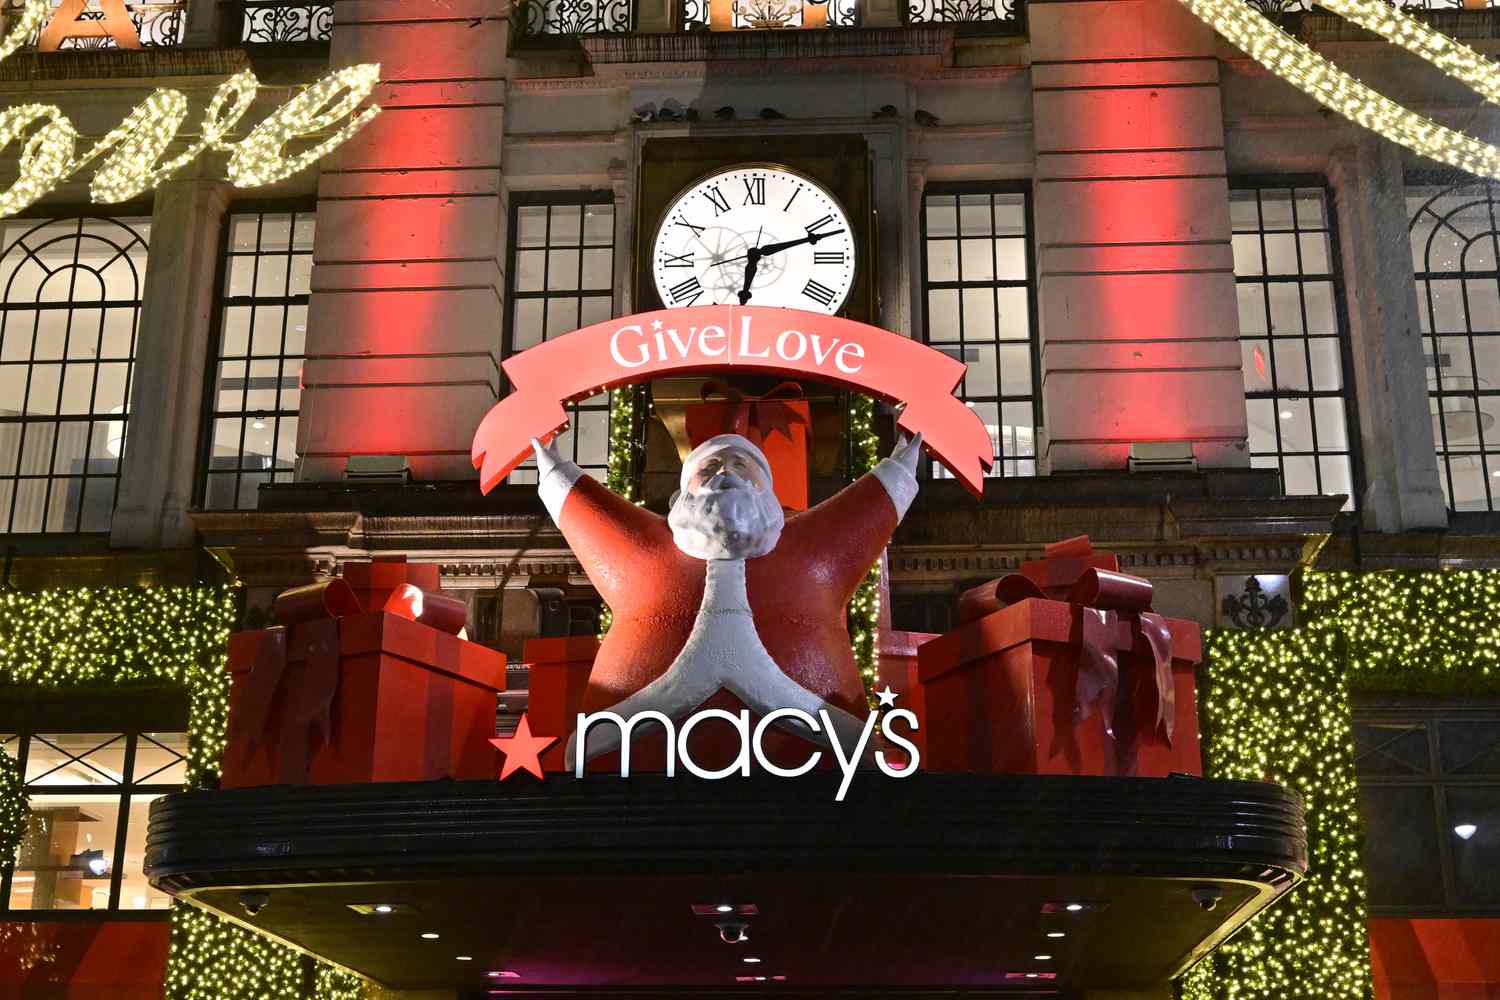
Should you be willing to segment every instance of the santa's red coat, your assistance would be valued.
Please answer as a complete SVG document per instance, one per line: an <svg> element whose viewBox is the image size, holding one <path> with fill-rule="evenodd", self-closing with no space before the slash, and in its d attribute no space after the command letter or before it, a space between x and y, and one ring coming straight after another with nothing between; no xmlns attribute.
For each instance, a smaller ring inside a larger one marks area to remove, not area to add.
<svg viewBox="0 0 1500 1000"><path fill-rule="evenodd" d="M862 681L852 653L846 621L847 604L899 524L896 510L880 480L868 474L833 497L807 511L788 516L781 539L771 553L746 561L746 586L755 626L766 651L791 679L828 702L862 719L868 712ZM612 613L612 623L591 671L583 704L586 712L609 708L663 675L684 646L702 603L707 564L680 551L666 519L625 500L586 476L571 489L560 512L559 528ZM705 704L720 708L739 703L723 692Z"/></svg>

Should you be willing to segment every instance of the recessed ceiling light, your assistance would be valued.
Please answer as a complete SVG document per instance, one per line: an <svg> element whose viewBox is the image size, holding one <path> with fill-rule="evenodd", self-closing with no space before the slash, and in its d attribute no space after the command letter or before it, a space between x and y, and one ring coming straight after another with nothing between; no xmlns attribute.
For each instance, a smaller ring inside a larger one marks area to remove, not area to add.
<svg viewBox="0 0 1500 1000"><path fill-rule="evenodd" d="M393 912L393 907L389 904L378 904L373 907L374 912L378 914L388 914Z"/></svg>
<svg viewBox="0 0 1500 1000"><path fill-rule="evenodd" d="M490 978L520 978L520 974L512 970L493 970L487 973Z"/></svg>
<svg viewBox="0 0 1500 1000"><path fill-rule="evenodd" d="M436 940L440 938L439 934L435 932L426 932L419 935L426 940Z"/></svg>
<svg viewBox="0 0 1500 1000"><path fill-rule="evenodd" d="M715 907L716 911L720 913L732 913L734 908L731 904L720 904Z"/></svg>
<svg viewBox="0 0 1500 1000"><path fill-rule="evenodd" d="M262 420L257 419L252 422L252 429L259 430L265 429L266 423Z"/></svg>
<svg viewBox="0 0 1500 1000"><path fill-rule="evenodd" d="M1038 954L1034 956L1034 960L1041 961L1048 961L1052 959L1052 956L1049 954Z"/></svg>
<svg viewBox="0 0 1500 1000"><path fill-rule="evenodd" d="M1034 972L1026 974L1026 978L1038 978L1038 974Z"/></svg>
<svg viewBox="0 0 1500 1000"><path fill-rule="evenodd" d="M1084 904L1078 903L1070 903L1065 906L1065 909L1069 912L1079 912L1085 909Z"/></svg>
<svg viewBox="0 0 1500 1000"><path fill-rule="evenodd" d="M750 964L759 964L762 960L758 957L745 957L741 960L745 963Z"/></svg>
<svg viewBox="0 0 1500 1000"><path fill-rule="evenodd" d="M1051 932L1048 932L1046 936L1049 938L1061 938L1065 937L1065 932L1059 931L1055 931Z"/></svg>
<svg viewBox="0 0 1500 1000"><path fill-rule="evenodd" d="M1290 420L1293 416L1293 412L1289 410L1282 410L1279 415L1281 420Z"/></svg>
<svg viewBox="0 0 1500 1000"><path fill-rule="evenodd" d="M472 961L472 956L466 955L459 955L454 957L459 961Z"/></svg>
<svg viewBox="0 0 1500 1000"><path fill-rule="evenodd" d="M1460 838L1466 841L1472 838L1477 831L1477 825L1470 823L1462 823L1454 826L1454 833Z"/></svg>

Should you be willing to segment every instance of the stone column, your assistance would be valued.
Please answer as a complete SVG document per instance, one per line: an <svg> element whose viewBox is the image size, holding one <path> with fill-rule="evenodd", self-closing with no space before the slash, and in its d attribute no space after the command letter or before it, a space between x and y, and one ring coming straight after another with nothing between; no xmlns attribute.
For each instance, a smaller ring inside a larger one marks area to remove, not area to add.
<svg viewBox="0 0 1500 1000"><path fill-rule="evenodd" d="M112 546L149 548L187 546L194 540L194 529L188 515L197 486L201 413L209 353L213 348L213 314L222 229L230 198L229 185L215 181L181 179L161 183L155 194L130 407L111 537Z"/></svg>
<svg viewBox="0 0 1500 1000"><path fill-rule="evenodd" d="M1362 134L1352 146L1338 148L1330 158L1329 174L1338 221L1353 370L1346 375L1353 383L1365 484L1361 515L1367 528L1383 532L1447 526L1446 502L1441 490L1427 390L1425 347L1420 331L1418 304L1410 247L1401 154L1395 146L1371 134Z"/></svg>
<svg viewBox="0 0 1500 1000"><path fill-rule="evenodd" d="M923 259L922 234L922 214L929 163L926 159L912 158L907 160L906 181L907 204L905 210L909 225L900 235L905 252L901 254L901 278L909 306L905 314L906 326L900 325L901 315L890 315L892 307L888 304L882 310L881 323L889 329L904 333L909 337L921 342L926 338L925 320L926 310L924 284L921 263Z"/></svg>
<svg viewBox="0 0 1500 1000"><path fill-rule="evenodd" d="M218 47L225 43L229 5L223 0L187 0L184 31L182 43L183 47L202 48Z"/></svg>
<svg viewBox="0 0 1500 1000"><path fill-rule="evenodd" d="M1200 466L1248 466L1246 414L1240 368L1220 89L1213 33L1175 0L1033 0L1029 9L1034 103L1036 221L1045 422L1051 471L1124 467L1132 441L1191 441Z"/></svg>
<svg viewBox="0 0 1500 1000"><path fill-rule="evenodd" d="M498 396L504 281L501 255L507 221L500 169L510 4L504 0L342 0L336 6L330 65L380 62L382 81L372 96L384 113L326 160L320 176L318 216L299 439L300 479L337 480L354 454L406 455L418 480L467 479L474 475L468 453L473 429Z"/></svg>

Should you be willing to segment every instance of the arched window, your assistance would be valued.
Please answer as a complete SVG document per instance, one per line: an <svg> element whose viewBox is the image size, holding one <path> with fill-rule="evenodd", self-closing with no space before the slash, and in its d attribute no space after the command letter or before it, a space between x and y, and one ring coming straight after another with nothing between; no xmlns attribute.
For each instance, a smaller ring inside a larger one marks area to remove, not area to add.
<svg viewBox="0 0 1500 1000"><path fill-rule="evenodd" d="M1426 380L1442 485L1449 507L1456 511L1500 509L1500 313L1499 214L1494 183L1474 181L1442 189L1408 188L1410 234L1426 369Z"/></svg>
<svg viewBox="0 0 1500 1000"><path fill-rule="evenodd" d="M0 223L0 533L108 532L122 452L126 446L130 387L148 248L149 218L69 218L44 220L14 219Z"/></svg>

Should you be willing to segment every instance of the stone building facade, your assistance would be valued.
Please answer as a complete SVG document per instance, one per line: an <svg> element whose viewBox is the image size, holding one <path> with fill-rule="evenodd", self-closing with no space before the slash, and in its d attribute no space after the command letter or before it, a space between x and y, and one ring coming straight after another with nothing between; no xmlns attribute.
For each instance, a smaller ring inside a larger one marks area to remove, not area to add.
<svg viewBox="0 0 1500 1000"><path fill-rule="evenodd" d="M1500 558L1500 194L1491 182L1446 172L1335 116L1224 42L1175 0L1031 0L1023 5L828 0L825 29L692 31L709 13L654 0L623 6L496 0L351 0L314 4L191 2L128 5L145 37L160 9L178 20L138 52L80 43L56 52L23 50L0 64L0 101L56 103L87 137L102 135L158 86L174 86L200 108L227 74L251 67L264 82L251 120L334 67L379 62L378 119L315 166L267 189L235 190L212 155L128 205L90 205L85 170L17 218L0 220L0 521L7 586L22 590L182 583L231 574L245 585L242 621L257 624L275 593L380 553L440 564L445 590L468 601L473 634L513 659L502 727L525 709L525 639L593 632L599 603L521 471L488 497L479 495L468 455L474 426L507 389L500 365L508 353L598 320L658 306L644 272L671 160L703 149L703 165L861 155L868 211L868 322L940 347L971 365L963 393L991 430L997 464L979 503L934 472L888 552L886 625L897 631L943 632L960 589L1009 571L1053 541L1084 533L1155 584L1159 611L1232 628L1235 607L1299 569L1495 569ZM1500 131L1491 107L1380 41L1319 10L1276 9L1287 30L1409 107L1492 141ZM676 462L664 427L647 416L627 470L657 504ZM580 464L602 474L609 461L609 403L585 401L564 441ZM1495 10L1449 8L1421 15L1490 55L1499 50ZM1421 912L1466 916L1500 935L1500 898L1490 890ZM5 733L63 732L17 699L0 722ZM377 456L405 471L398 483L360 481L360 460ZM848 467L836 453L814 472L814 493L831 493ZM107 895L101 910L130 910L129 888ZM6 921L28 916L12 879ZM147 732L129 718L92 732ZM1463 711L1500 713L1481 699Z"/></svg>

